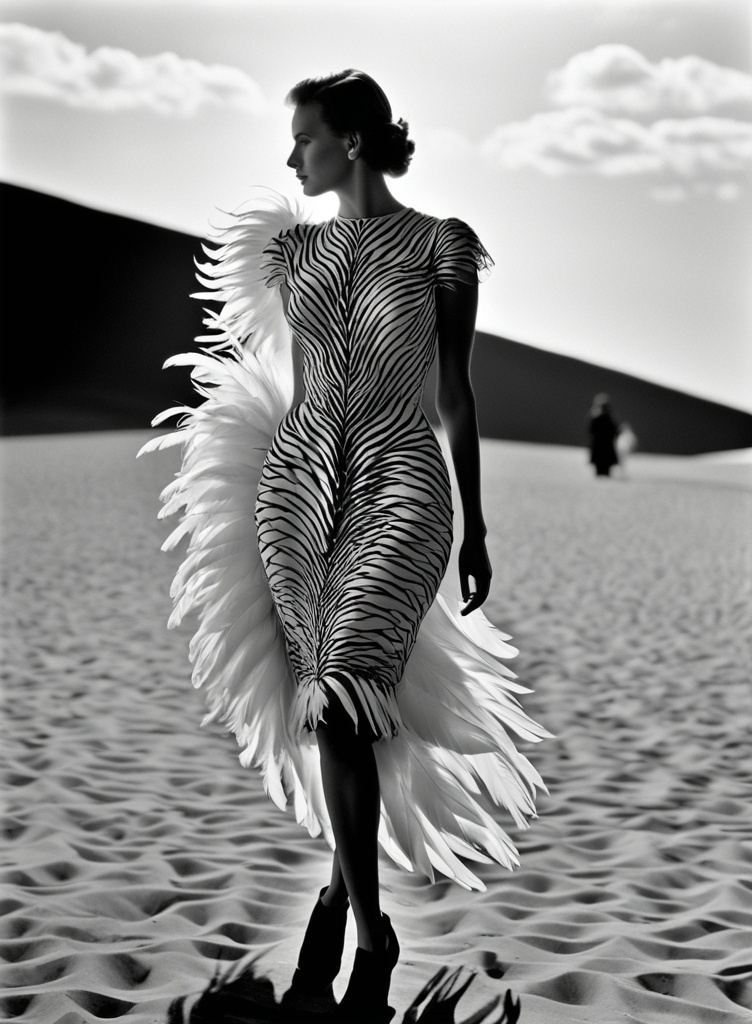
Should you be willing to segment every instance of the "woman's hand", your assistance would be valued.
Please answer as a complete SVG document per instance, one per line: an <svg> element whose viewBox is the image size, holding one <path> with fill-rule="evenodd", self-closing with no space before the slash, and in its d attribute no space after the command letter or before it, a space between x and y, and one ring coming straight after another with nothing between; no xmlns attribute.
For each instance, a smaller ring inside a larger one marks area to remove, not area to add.
<svg viewBox="0 0 752 1024"><path fill-rule="evenodd" d="M459 569L462 600L468 603L461 611L461 615L467 615L483 604L489 593L492 575L492 570L488 556L484 537L477 533L466 535L459 553ZM471 582L471 577L474 582L474 588Z"/></svg>

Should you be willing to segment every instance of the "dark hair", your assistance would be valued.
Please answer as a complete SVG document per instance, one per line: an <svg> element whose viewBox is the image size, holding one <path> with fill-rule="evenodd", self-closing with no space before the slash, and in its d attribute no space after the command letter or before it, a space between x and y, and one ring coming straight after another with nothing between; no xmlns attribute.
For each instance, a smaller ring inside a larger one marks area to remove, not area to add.
<svg viewBox="0 0 752 1024"><path fill-rule="evenodd" d="M291 89L286 99L288 103L295 106L315 103L320 107L322 119L335 134L344 136L351 131L357 131L362 137L362 157L372 169L395 177L403 175L407 170L415 148L414 142L408 138L409 125L402 118L394 123L391 106L383 90L369 75L355 69L348 69L341 72L315 78L304 79Z"/></svg>

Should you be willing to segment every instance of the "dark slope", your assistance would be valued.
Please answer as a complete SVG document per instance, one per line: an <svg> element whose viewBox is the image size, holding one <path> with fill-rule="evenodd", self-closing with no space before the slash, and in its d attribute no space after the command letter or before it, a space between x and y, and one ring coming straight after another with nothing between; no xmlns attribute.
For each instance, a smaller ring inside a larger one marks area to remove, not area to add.
<svg viewBox="0 0 752 1024"><path fill-rule="evenodd" d="M1 185L4 252L3 434L10 435L148 427L153 414L170 405L195 401L185 369L160 369L170 354L191 349L195 335L202 333L200 304L188 296L197 289L193 258L200 255L200 240L191 236L6 184ZM479 333L472 366L482 435L512 440L573 445L585 444L585 418L594 393L609 391L617 418L631 422L643 451L683 454L752 446L752 415L613 371L506 339ZM426 393L432 397L436 378L432 370ZM435 417L431 401L425 402L430 416Z"/></svg>
<svg viewBox="0 0 752 1024"><path fill-rule="evenodd" d="M640 451L684 454L752 447L752 415L622 373L478 331L473 356L473 380L478 402L479 429L483 436L530 442L576 445L587 444L586 421L592 399L599 391L611 395L613 413L618 422L628 422L638 437ZM427 383L426 394L434 395L435 366Z"/></svg>
<svg viewBox="0 0 752 1024"><path fill-rule="evenodd" d="M192 339L201 332L201 306L188 295L197 289L193 259L200 254L200 242L191 236L8 185L1 186L5 246L3 380L5 434L147 428L153 415L170 404L192 399L186 370L160 370L167 356L192 347Z"/></svg>

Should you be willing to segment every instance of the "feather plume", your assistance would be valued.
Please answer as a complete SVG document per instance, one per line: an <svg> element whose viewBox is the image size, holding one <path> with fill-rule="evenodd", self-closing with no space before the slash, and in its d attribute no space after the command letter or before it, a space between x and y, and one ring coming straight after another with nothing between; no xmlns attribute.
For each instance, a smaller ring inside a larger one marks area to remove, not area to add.
<svg viewBox="0 0 752 1024"><path fill-rule="evenodd" d="M280 809L292 805L296 820L313 835L321 834L332 847L334 840L324 798L316 735L304 732L304 723L322 713L327 698L321 685L298 685L292 674L280 623L259 556L254 508L264 457L292 398L291 340L277 288L266 288L262 251L272 238L302 221L301 211L267 189L240 210L227 216L204 249L208 261L198 263L199 299L221 302L220 313L206 309L205 325L212 333L197 339L202 348L170 357L165 366L190 366L196 391L204 400L198 407L172 407L154 418L154 427L179 416L178 429L146 442L138 455L181 445L183 457L180 472L162 491L162 516L180 515L180 522L162 546L170 551L187 539L187 550L173 582L171 628L189 620L196 628L189 647L193 684L205 693L208 709L204 722L219 720L237 736L242 764L260 769L267 794ZM386 695L353 676L373 725L401 722L399 736L375 744L382 795L379 841L396 863L434 878L437 870L469 889L485 888L463 860L499 863L511 869L519 863L515 847L487 807L504 806L519 828L535 813L535 791L546 789L536 769L514 745L509 732L532 744L551 734L525 714L515 695L528 692L504 662L518 653L479 610L464 618L439 594L425 617L399 687ZM348 692L336 679L326 681L340 696L347 711Z"/></svg>

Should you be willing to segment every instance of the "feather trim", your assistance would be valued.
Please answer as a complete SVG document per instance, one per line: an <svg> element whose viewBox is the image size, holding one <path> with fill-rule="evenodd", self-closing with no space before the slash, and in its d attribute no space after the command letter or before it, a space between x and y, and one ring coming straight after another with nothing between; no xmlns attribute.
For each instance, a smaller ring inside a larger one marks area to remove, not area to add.
<svg viewBox="0 0 752 1024"><path fill-rule="evenodd" d="M309 731L324 716L328 689L336 692L348 713L395 737L375 744L382 796L379 841L396 863L434 878L437 870L468 889L484 886L462 859L514 867L519 862L513 843L486 808L492 803L505 807L520 828L535 814L534 793L546 789L537 771L513 743L510 732L531 743L551 735L526 715L514 695L529 692L503 662L518 653L478 610L465 618L439 595L423 620L400 686L393 691L356 676L295 682L287 657L284 636L259 556L254 508L264 457L292 396L291 341L277 288L266 288L261 253L272 238L302 222L301 212L276 193L265 191L227 220L205 251L211 262L199 264L199 279L204 288L196 297L222 302L220 313L208 311L204 324L215 333L199 339L199 351L173 356L166 365L189 365L201 406L172 408L154 418L154 426L179 416L178 430L148 441L139 454L182 445L182 467L162 493L162 516L180 514L180 522L162 546L170 551L187 539L187 551L173 581L171 628L190 621L195 631L189 647L193 684L203 690L209 707L204 721L220 721L237 736L242 764L259 768L268 795L280 809L292 805L298 823L335 845L324 798L315 734Z"/></svg>

